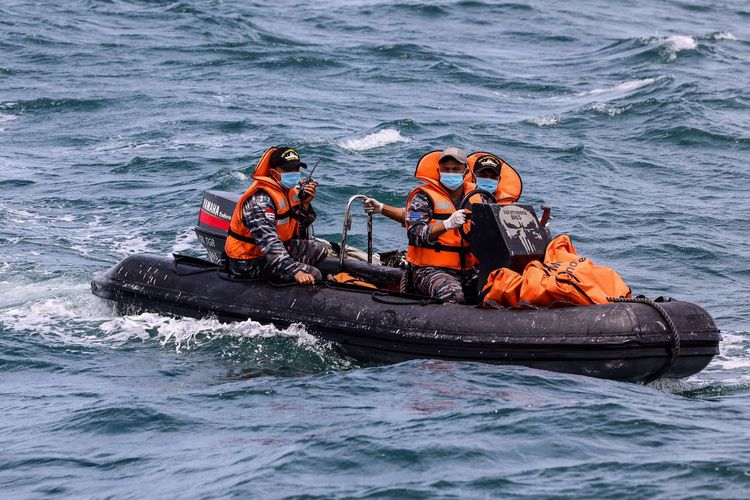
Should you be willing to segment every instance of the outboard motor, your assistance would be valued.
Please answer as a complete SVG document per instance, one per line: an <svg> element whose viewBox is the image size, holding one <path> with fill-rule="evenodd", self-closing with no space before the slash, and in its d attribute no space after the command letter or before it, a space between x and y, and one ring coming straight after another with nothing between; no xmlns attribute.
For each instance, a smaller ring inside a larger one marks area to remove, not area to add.
<svg viewBox="0 0 750 500"><path fill-rule="evenodd" d="M532 206L528 205L472 204L471 251L480 261L479 278L479 288L483 287L490 272L501 267L509 268L517 272L522 273L527 264L534 260L543 260L546 248L551 239L549 229L539 222ZM548 219L549 213L545 208L544 222Z"/></svg>
<svg viewBox="0 0 750 500"><path fill-rule="evenodd" d="M198 239L207 251L210 261L218 263L222 255L232 215L241 194L222 191L205 191L201 208L199 212L198 223L195 229Z"/></svg>

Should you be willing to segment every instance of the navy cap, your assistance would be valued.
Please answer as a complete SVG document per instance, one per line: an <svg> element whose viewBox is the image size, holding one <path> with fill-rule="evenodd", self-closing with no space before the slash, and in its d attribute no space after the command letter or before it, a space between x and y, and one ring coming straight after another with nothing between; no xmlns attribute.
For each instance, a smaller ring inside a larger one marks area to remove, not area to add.
<svg viewBox="0 0 750 500"><path fill-rule="evenodd" d="M290 170L297 167L304 168L308 168L305 163L301 162L300 157L296 150L287 146L280 145L276 147L276 149L272 154L269 163L271 168L280 168L284 170Z"/></svg>

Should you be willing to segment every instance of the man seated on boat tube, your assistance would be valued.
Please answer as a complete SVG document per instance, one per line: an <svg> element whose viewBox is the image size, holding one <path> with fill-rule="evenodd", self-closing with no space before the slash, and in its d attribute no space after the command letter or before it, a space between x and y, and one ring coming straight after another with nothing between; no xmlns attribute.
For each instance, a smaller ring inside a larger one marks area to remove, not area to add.
<svg viewBox="0 0 750 500"><path fill-rule="evenodd" d="M415 176L425 183L414 189L408 197L405 220L408 240L407 260L412 266L413 286L418 293L449 302L464 303L473 299L476 294L478 273L476 267L477 261L469 250L469 244L460 233L459 228L467 229L467 210L461 209L461 204L466 194L476 188L467 166L468 160L465 150L455 147L451 147L441 151L433 151L423 156L418 163ZM485 201L480 195L474 195L470 202L479 203Z"/></svg>
<svg viewBox="0 0 750 500"><path fill-rule="evenodd" d="M316 193L317 182L310 180L302 184L300 169L308 167L293 148L283 145L270 148L263 154L252 176L254 181L238 202L232 216L225 247L229 270L232 275L243 278L272 278L307 285L323 278L316 266L326 257L326 248L311 237L309 229L316 217L311 203Z"/></svg>
<svg viewBox="0 0 750 500"><path fill-rule="evenodd" d="M520 176L514 168L498 156L487 152L475 152L468 156L467 161L469 171L474 177L477 188L493 193L498 203L503 204L515 203L520 197L522 190L522 181ZM405 208L391 206L383 203L374 198L365 198L364 203L366 213L381 214L403 225L405 221Z"/></svg>

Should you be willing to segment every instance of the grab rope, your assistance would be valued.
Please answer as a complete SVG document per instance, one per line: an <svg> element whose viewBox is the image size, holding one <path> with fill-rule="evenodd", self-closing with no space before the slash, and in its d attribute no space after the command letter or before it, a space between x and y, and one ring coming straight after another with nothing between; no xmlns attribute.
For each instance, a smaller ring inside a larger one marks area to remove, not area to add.
<svg viewBox="0 0 750 500"><path fill-rule="evenodd" d="M665 321L669 336L669 342L667 349L669 357L662 367L644 380L644 384L649 383L659 378L667 372L672 366L679 355L680 349L680 339L675 324L664 309L660 305L654 301L645 297L628 298L614 297L606 297L609 302L638 303L647 304L656 310L662 317Z"/></svg>

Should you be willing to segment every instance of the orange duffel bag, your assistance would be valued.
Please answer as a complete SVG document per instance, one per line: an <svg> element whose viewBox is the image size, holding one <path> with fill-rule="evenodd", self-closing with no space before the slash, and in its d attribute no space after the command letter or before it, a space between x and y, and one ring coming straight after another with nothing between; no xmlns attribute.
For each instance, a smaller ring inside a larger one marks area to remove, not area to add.
<svg viewBox="0 0 750 500"><path fill-rule="evenodd" d="M533 261L527 265L522 276L507 268L498 269L490 274L482 292L483 304L487 305L491 301L505 307L516 307L523 302L543 307L549 306L557 302L565 302L584 305L608 303L607 297L633 297L630 288L612 268L596 265L587 258L579 257L567 235L559 235L548 244L545 254L544 262Z"/></svg>

